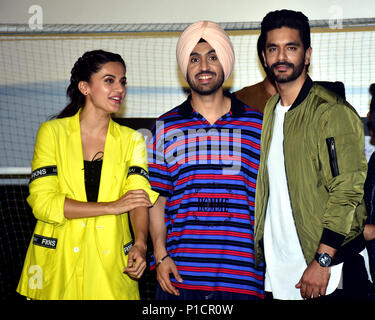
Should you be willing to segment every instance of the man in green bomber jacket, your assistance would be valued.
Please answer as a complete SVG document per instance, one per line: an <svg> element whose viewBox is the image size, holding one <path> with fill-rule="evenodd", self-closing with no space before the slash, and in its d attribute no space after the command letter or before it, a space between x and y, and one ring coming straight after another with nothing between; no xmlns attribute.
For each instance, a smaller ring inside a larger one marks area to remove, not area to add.
<svg viewBox="0 0 375 320"><path fill-rule="evenodd" d="M261 23L261 35L265 64L274 80L279 93L270 98L265 108L261 141L261 157L256 189L255 232L256 261L266 260L265 290L275 299L294 300L316 298L324 299L355 298L367 298L368 275L365 262L367 255L363 234L366 213L363 201L363 187L367 171L367 164L364 152L364 132L361 120L352 106L336 94L314 83L307 74L312 50L310 44L310 29L307 17L300 12L281 10L268 13Z"/></svg>

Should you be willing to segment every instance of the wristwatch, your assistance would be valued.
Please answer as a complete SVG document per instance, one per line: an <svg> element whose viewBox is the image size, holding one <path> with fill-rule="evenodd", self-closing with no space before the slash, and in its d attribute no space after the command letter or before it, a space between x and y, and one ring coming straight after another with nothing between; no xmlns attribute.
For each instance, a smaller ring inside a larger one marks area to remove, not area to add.
<svg viewBox="0 0 375 320"><path fill-rule="evenodd" d="M325 267L329 267L331 265L332 261L332 257L327 253L316 253L315 258L315 259L319 264L320 266Z"/></svg>

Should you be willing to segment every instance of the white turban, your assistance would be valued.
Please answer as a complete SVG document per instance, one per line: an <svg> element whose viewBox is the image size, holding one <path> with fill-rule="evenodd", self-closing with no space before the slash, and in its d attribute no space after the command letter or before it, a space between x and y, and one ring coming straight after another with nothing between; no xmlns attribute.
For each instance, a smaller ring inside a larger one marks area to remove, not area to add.
<svg viewBox="0 0 375 320"><path fill-rule="evenodd" d="M201 38L205 40L214 49L223 68L224 76L225 80L227 80L233 71L234 61L235 60L233 47L230 39L223 29L216 23L209 21L201 21L192 24L184 30L179 39L177 45L176 50L177 62L184 77L187 78L187 70L190 54Z"/></svg>

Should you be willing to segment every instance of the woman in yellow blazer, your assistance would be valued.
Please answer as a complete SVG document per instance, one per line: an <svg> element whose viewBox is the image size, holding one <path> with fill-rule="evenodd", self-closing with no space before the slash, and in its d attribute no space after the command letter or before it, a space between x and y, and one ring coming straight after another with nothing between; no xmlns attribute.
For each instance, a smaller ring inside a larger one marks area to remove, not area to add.
<svg viewBox="0 0 375 320"><path fill-rule="evenodd" d="M71 82L66 92L71 100L67 107L55 119L43 123L38 131L32 165L32 174L29 186L30 194L27 200L37 220L36 226L27 254L17 290L20 294L32 299L139 299L138 281L146 266L145 258L148 227L148 209L156 200L158 194L152 191L148 180L146 146L141 134L131 129L117 124L111 120L111 114L118 111L126 93L125 63L119 55L99 50L85 53L75 64L71 73ZM132 239L129 223L128 211L134 232L134 239Z"/></svg>

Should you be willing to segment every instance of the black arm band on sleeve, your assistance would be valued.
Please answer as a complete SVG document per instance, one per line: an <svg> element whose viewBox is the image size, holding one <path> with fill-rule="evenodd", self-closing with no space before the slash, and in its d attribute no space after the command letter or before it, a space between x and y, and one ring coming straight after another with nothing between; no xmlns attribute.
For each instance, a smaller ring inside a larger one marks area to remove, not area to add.
<svg viewBox="0 0 375 320"><path fill-rule="evenodd" d="M42 177L54 175L57 176L57 166L53 165L54 166L48 166L42 167L37 169L32 172L31 177L29 183L30 183L36 179Z"/></svg>
<svg viewBox="0 0 375 320"><path fill-rule="evenodd" d="M149 175L147 171L141 167L135 166L133 166L129 168L128 175L126 176L130 177L128 176L136 174L142 176L149 181Z"/></svg>

